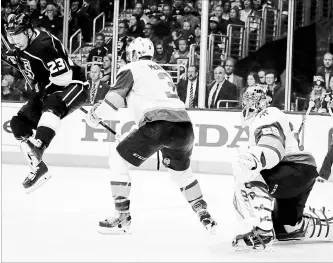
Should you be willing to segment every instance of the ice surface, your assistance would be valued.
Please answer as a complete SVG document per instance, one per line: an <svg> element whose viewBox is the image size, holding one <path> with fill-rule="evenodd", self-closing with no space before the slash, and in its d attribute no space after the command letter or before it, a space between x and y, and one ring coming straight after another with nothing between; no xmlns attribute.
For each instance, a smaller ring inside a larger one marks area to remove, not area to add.
<svg viewBox="0 0 333 263"><path fill-rule="evenodd" d="M28 166L10 165L2 165L2 261L7 262L117 262L125 261L141 262L243 262L247 261L258 262L298 262L333 261L333 243L276 245L271 252L234 252L230 244L237 228L237 223L232 207L233 180L231 176L198 174L204 196L212 214L218 222L218 231L216 236L209 235L201 225L176 186L168 177L167 173L156 171L131 171L132 179L131 207L132 219L132 235L100 235L97 231L98 221L104 219L110 215L113 209L110 188L108 170L104 169L53 167L49 169L53 176L43 187L28 195L24 191L21 185L29 170ZM333 197L332 184L319 184L316 189L325 203L332 203ZM313 201L318 202L317 196Z"/></svg>

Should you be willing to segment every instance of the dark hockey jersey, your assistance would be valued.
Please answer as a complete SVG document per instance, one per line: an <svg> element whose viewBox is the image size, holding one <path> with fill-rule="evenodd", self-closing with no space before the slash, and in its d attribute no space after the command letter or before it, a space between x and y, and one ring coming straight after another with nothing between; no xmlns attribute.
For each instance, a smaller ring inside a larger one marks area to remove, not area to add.
<svg viewBox="0 0 333 263"><path fill-rule="evenodd" d="M74 64L59 39L58 39L50 33L36 28L37 36L24 51L18 51L22 67L26 74L31 80L32 83L37 84L38 89L37 92L42 95L51 93L57 90L60 90L69 85L74 80L85 81L84 75L81 74L80 67Z"/></svg>

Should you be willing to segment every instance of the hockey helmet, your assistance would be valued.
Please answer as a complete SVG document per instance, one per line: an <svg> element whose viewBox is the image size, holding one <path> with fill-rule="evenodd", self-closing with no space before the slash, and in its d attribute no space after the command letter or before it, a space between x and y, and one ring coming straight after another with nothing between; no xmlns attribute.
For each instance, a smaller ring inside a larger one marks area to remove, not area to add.
<svg viewBox="0 0 333 263"><path fill-rule="evenodd" d="M243 95L242 104L242 118L243 126L248 126L249 124L254 118L257 114L268 106L267 90L267 87L264 85L256 84L256 85L248 87L244 93Z"/></svg>
<svg viewBox="0 0 333 263"><path fill-rule="evenodd" d="M14 15L16 14L11 14L8 19L8 25L6 26L6 30L8 41L12 44L16 45L19 49L23 50L27 47L30 42L31 35L30 37L27 30L29 29L33 29L31 22L30 17L25 14L21 13L23 14Z"/></svg>
<svg viewBox="0 0 333 263"><path fill-rule="evenodd" d="M128 47L128 57L131 62L133 62L141 58L146 57L153 57L154 55L154 46L151 40L147 38L143 38L139 37L132 41Z"/></svg>
<svg viewBox="0 0 333 263"><path fill-rule="evenodd" d="M29 16L23 13L17 15L11 14L8 18L8 24L6 28L6 33L10 35L16 35L26 31L28 29L32 29L32 27L31 20Z"/></svg>

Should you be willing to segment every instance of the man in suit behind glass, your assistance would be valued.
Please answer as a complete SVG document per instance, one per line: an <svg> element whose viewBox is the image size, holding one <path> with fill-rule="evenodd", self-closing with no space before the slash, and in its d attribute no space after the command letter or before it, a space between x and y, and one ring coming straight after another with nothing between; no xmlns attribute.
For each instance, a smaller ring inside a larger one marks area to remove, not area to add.
<svg viewBox="0 0 333 263"><path fill-rule="evenodd" d="M214 69L214 79L213 83L207 86L207 90L206 94L207 96L206 103L206 107L209 108L217 108L219 99L220 100L238 100L237 91L237 90L236 86L227 80L225 78L225 71L223 67L219 66ZM232 106L238 106L236 105L240 103L233 103Z"/></svg>
<svg viewBox="0 0 333 263"><path fill-rule="evenodd" d="M187 76L187 80L185 80L181 79L177 86L177 90L179 98L185 103L186 108L197 108L198 106L198 91L199 89L198 70L196 66L190 66L188 67Z"/></svg>
<svg viewBox="0 0 333 263"><path fill-rule="evenodd" d="M103 76L103 74L101 71L101 67L98 65L94 65L91 67L90 76L91 80L89 80L90 86L89 95L87 103L89 103L93 104L99 102L97 101L103 100L110 88L111 87L104 82L100 80Z"/></svg>
<svg viewBox="0 0 333 263"><path fill-rule="evenodd" d="M241 102L242 101L242 97L244 90L244 82L243 78L234 74L236 64L236 60L233 58L228 58L225 63L225 66L224 66L226 74L225 78L230 82L234 84L237 88L238 98Z"/></svg>

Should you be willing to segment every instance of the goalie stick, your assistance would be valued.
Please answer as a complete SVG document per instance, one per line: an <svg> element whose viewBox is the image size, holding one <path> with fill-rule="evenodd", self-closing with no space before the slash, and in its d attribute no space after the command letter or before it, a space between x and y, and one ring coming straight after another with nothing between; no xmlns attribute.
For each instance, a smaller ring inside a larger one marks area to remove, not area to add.
<svg viewBox="0 0 333 263"><path fill-rule="evenodd" d="M32 91L33 89L32 85L30 81L30 80L23 69L21 67L19 63L19 61L16 65L7 60L1 52L1 60L3 61L10 66L19 71L23 76L26 81L27 84ZM116 135L116 132L106 124L102 121L101 121L98 123L114 135ZM1 35L1 41L2 43L9 51L10 47L3 35ZM86 114L88 113L88 111L82 107L79 108L79 109ZM21 90L20 92L22 93Z"/></svg>

